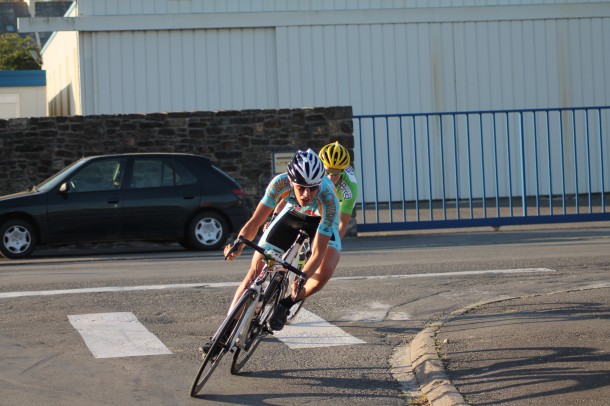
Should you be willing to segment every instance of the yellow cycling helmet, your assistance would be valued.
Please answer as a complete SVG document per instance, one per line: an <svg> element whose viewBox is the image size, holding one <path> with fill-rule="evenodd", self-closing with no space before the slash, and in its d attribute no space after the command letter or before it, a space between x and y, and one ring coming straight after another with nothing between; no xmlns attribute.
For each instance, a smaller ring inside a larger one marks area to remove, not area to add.
<svg viewBox="0 0 610 406"><path fill-rule="evenodd" d="M323 163L326 168L332 169L343 170L350 165L350 156L348 150L341 145L337 141L326 145L319 151L319 156Z"/></svg>

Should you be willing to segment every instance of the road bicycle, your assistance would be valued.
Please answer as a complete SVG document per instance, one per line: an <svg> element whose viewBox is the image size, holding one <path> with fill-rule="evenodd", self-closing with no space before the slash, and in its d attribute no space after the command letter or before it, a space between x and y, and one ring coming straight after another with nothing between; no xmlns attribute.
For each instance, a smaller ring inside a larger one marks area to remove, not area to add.
<svg viewBox="0 0 610 406"><path fill-rule="evenodd" d="M190 394L193 398L199 393L225 355L229 352L233 353L233 357L230 372L235 376L240 371L250 358L263 338L274 332L269 328L268 322L279 301L291 293L292 287L296 280L296 296L300 292L305 282L305 276L300 270L308 258L309 240L309 234L303 230L299 230L294 242L286 252L282 255L274 249L266 249L240 236L235 241L225 259L243 243L262 254L264 266L245 290L236 304L229 312L225 319L213 336L201 365L191 387ZM288 318L293 319L301 308L303 300L292 307ZM298 258L298 268L292 265Z"/></svg>

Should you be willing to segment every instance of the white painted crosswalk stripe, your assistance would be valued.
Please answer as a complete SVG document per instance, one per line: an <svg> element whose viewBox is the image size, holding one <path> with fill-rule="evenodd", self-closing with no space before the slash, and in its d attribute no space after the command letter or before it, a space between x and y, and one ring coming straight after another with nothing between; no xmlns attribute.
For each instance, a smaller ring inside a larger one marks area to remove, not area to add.
<svg viewBox="0 0 610 406"><path fill-rule="evenodd" d="M134 314L130 312L120 312L118 313L106 313L75 315L68 316L70 322L81 335L85 343L95 358L109 358L139 356L171 354L171 352L155 335L150 332L139 322Z"/></svg>
<svg viewBox="0 0 610 406"><path fill-rule="evenodd" d="M274 332L274 336L293 349L340 346L349 345L363 344L366 342L350 335L340 328L328 322L316 315L302 308L296 318L282 330Z"/></svg>

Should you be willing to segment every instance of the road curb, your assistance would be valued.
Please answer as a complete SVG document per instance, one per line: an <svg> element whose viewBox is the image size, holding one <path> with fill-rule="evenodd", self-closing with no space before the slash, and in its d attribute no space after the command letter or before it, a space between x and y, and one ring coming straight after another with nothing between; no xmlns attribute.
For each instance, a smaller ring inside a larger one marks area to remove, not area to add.
<svg viewBox="0 0 610 406"><path fill-rule="evenodd" d="M442 325L452 318L484 305L517 298L512 296L502 296L492 300L480 302L467 306L452 312L440 320L429 324L419 333L414 338L411 343L411 361L413 369L419 383L422 393L426 395L432 406L469 406L460 393L450 381L446 373L444 365L438 354L436 342L436 336Z"/></svg>
<svg viewBox="0 0 610 406"><path fill-rule="evenodd" d="M420 388L430 402L432 406L449 406L468 405L464 400L462 396L452 384L446 374L444 366L437 353L435 338L436 334L443 323L437 322L426 327L424 330L417 334L411 343L411 361L414 372L420 385Z"/></svg>
<svg viewBox="0 0 610 406"><path fill-rule="evenodd" d="M415 336L410 345L411 353L411 363L422 393L426 395L432 406L470 406L450 381L446 373L444 365L438 354L436 342L436 336L443 325L453 318L485 305L509 300L526 298L546 295L550 295L610 287L610 283L596 283L576 288L546 293L517 296L502 296L491 300L479 302L462 308L452 312L438 321L430 323L419 333Z"/></svg>

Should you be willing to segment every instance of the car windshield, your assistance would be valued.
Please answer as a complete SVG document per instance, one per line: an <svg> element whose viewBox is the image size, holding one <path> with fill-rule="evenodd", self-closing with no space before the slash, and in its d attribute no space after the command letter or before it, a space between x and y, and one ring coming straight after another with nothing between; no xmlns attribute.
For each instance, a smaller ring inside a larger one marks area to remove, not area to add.
<svg viewBox="0 0 610 406"><path fill-rule="evenodd" d="M33 187L34 190L38 190L45 191L54 187L65 178L64 174L70 173L81 166L88 160L85 159L80 159L74 162L53 175L39 184Z"/></svg>

